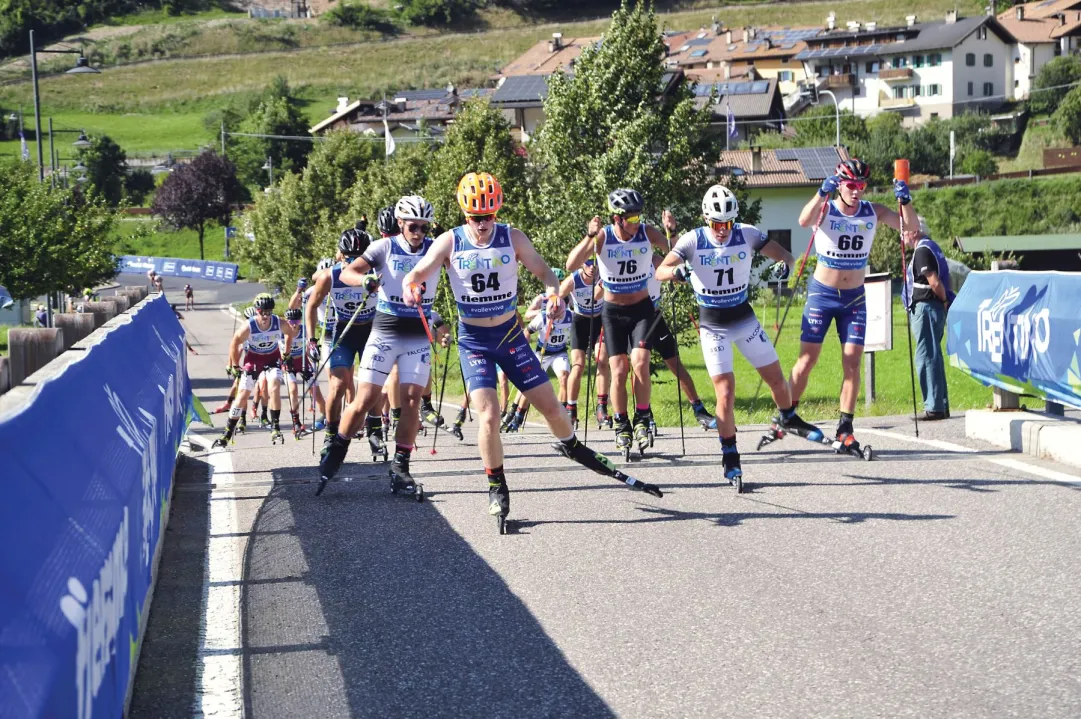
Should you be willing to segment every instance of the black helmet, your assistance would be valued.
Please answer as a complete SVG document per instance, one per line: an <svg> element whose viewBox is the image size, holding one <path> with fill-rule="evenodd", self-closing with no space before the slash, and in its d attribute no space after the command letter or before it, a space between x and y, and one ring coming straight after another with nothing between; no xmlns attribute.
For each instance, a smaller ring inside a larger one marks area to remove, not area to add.
<svg viewBox="0 0 1081 719"><path fill-rule="evenodd" d="M398 228L394 212L394 208L391 205L380 210L377 219L377 228L380 233L388 236L396 234Z"/></svg>
<svg viewBox="0 0 1081 719"><path fill-rule="evenodd" d="M285 319L288 321L297 322L302 319L302 313L301 309L297 308L287 309L285 313Z"/></svg>
<svg viewBox="0 0 1081 719"><path fill-rule="evenodd" d="M349 257L361 255L368 247L372 240L371 236L366 231L353 228L343 232L338 243L338 248L342 255Z"/></svg>
<svg viewBox="0 0 1081 719"><path fill-rule="evenodd" d="M608 197L608 209L612 214L623 215L627 215L640 214L644 207L644 201L640 193L634 189L621 188L610 193Z"/></svg>
<svg viewBox="0 0 1081 719"><path fill-rule="evenodd" d="M867 182L870 178L870 171L867 163L855 158L851 158L840 163L835 170L835 174L843 181Z"/></svg>
<svg viewBox="0 0 1081 719"><path fill-rule="evenodd" d="M255 299L254 305L257 310L273 310L275 306L275 301L273 297L266 293L258 295Z"/></svg>
<svg viewBox="0 0 1081 719"><path fill-rule="evenodd" d="M366 231L368 221L366 215L362 215L360 219L355 222L354 228L359 231Z"/></svg>

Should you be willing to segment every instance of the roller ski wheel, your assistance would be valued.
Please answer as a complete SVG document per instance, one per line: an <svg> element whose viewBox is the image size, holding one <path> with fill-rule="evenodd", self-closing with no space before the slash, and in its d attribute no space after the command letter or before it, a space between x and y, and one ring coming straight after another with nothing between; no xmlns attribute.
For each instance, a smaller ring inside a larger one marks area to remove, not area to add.
<svg viewBox="0 0 1081 719"><path fill-rule="evenodd" d="M223 436L216 439L211 445L212 449L215 448L225 448L229 445L233 443L232 437Z"/></svg>
<svg viewBox="0 0 1081 719"><path fill-rule="evenodd" d="M272 430L270 437L272 445L276 444L280 444L284 445L284 437L281 431L277 429Z"/></svg>
<svg viewBox="0 0 1081 719"><path fill-rule="evenodd" d="M654 438L660 435L659 433L657 425L654 419L651 416L648 427L650 435L650 441L649 445L652 449L654 442Z"/></svg>
<svg viewBox="0 0 1081 719"><path fill-rule="evenodd" d="M235 432L239 434L246 434L246 420L243 415L238 422L236 426Z"/></svg>
<svg viewBox="0 0 1081 719"><path fill-rule="evenodd" d="M462 431L461 425L455 423L450 430L451 434L456 437L460 441L464 441L464 435Z"/></svg>
<svg viewBox="0 0 1081 719"><path fill-rule="evenodd" d="M500 535L505 535L509 533L508 518L510 509L509 490L505 482L495 486L489 485L489 514L496 518L497 530Z"/></svg>
<svg viewBox="0 0 1081 719"><path fill-rule="evenodd" d="M785 432L783 428L775 422L761 437L758 442L756 449L756 451L760 450L767 445L784 438Z"/></svg>
<svg viewBox="0 0 1081 719"><path fill-rule="evenodd" d="M303 424L293 425L292 432L295 440L299 441L304 436L306 428Z"/></svg>
<svg viewBox="0 0 1081 719"><path fill-rule="evenodd" d="M610 430L613 425L612 417L609 415L605 407L599 406L597 409L595 416L598 430L603 429L606 423Z"/></svg>
<svg viewBox="0 0 1081 719"><path fill-rule="evenodd" d="M744 492L743 479L743 475L738 452L723 452L722 459L724 470L724 476L727 482L736 489L737 493L741 494Z"/></svg>
<svg viewBox="0 0 1081 719"><path fill-rule="evenodd" d="M833 444L838 454L847 454L854 457L858 457L866 461L871 461L873 456L873 451L871 445L861 446L852 434L848 433L839 433Z"/></svg>
<svg viewBox="0 0 1081 719"><path fill-rule="evenodd" d="M379 461L388 462L388 450L382 438L378 435L372 434L367 437L372 457L373 462Z"/></svg>
<svg viewBox="0 0 1081 719"><path fill-rule="evenodd" d="M635 426L633 431L634 433L634 440L638 448L640 458L644 458L646 449L652 445L648 425L644 423Z"/></svg>

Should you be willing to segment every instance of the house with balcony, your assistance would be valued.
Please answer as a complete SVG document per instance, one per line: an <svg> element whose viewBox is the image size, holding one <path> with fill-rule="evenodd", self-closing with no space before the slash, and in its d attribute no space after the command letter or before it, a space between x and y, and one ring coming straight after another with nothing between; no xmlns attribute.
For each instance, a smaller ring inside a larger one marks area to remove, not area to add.
<svg viewBox="0 0 1081 719"><path fill-rule="evenodd" d="M440 137L454 120L463 103L472 98L489 96L493 91L489 89L458 89L452 85L445 89L427 89L395 92L384 100L357 100L350 103L347 97L338 97L338 105L329 117L310 128L311 135L321 135L334 130L347 130L379 138L385 137L384 119L395 141L408 141L428 137Z"/></svg>
<svg viewBox="0 0 1081 719"><path fill-rule="evenodd" d="M1014 65L1012 97L1018 101L1028 97L1033 82L1040 69L1053 58L1081 50L1081 0L1038 0L1012 7L997 16L1000 23L1014 41L1012 61Z"/></svg>
<svg viewBox="0 0 1081 719"><path fill-rule="evenodd" d="M1013 93L1012 39L996 18L989 16L959 17L951 10L943 21L919 23L917 16L908 16L905 26L880 27L875 24L849 23L846 30L832 30L806 40L808 47L798 57L807 67L818 88L831 91L841 107L861 116L869 116L884 111L900 112L909 126L934 118L947 118L966 111L991 110L1001 105Z"/></svg>

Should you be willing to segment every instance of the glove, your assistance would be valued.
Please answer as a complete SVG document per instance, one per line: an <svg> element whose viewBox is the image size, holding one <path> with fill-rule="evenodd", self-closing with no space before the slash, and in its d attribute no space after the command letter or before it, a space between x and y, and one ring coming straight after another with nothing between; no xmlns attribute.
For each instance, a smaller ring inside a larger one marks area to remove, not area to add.
<svg viewBox="0 0 1081 719"><path fill-rule="evenodd" d="M689 262L684 262L676 267L673 273L673 278L679 282L685 282L689 280L692 273L692 267Z"/></svg>
<svg viewBox="0 0 1081 719"><path fill-rule="evenodd" d="M834 175L824 179L820 188L818 191L819 196L825 197L838 190L840 183L838 176Z"/></svg>
<svg viewBox="0 0 1081 719"><path fill-rule="evenodd" d="M895 196L902 205L908 205L911 201L911 197L910 190L906 182L902 180L896 179L894 181L894 192Z"/></svg>
<svg viewBox="0 0 1081 719"><path fill-rule="evenodd" d="M308 282L307 278L301 278L297 279L297 290L304 291L308 286Z"/></svg>
<svg viewBox="0 0 1081 719"><path fill-rule="evenodd" d="M414 305L420 305L422 301L424 292L426 291L426 281L419 284L412 282L406 288L408 291L406 299L410 299L413 300Z"/></svg>
<svg viewBox="0 0 1081 719"><path fill-rule="evenodd" d="M565 313L565 307L562 298L554 294L547 297L546 311L546 315L553 320L557 320Z"/></svg>
<svg viewBox="0 0 1081 719"><path fill-rule="evenodd" d="M373 293L377 291L380 285L380 278L376 273L372 272L363 277L363 288L369 293Z"/></svg>
<svg viewBox="0 0 1081 719"><path fill-rule="evenodd" d="M782 262L777 262L772 267L770 271L771 279L774 281L782 281L788 277L790 273L790 269L788 265Z"/></svg>
<svg viewBox="0 0 1081 719"><path fill-rule="evenodd" d="M306 353L310 362L314 365L318 365L320 361L320 350L318 342L315 338L310 338L307 343Z"/></svg>
<svg viewBox="0 0 1081 719"><path fill-rule="evenodd" d="M228 367L226 371L228 376L232 378L236 378L240 376L243 371L241 367L236 365Z"/></svg>

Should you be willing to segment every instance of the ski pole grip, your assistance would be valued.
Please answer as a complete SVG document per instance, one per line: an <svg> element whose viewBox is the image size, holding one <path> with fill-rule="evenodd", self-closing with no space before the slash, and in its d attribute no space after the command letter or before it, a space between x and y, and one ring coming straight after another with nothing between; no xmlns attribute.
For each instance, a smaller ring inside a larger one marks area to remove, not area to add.
<svg viewBox="0 0 1081 719"><path fill-rule="evenodd" d="M894 178L905 182L909 182L910 176L910 168L908 159L897 159L894 163Z"/></svg>

